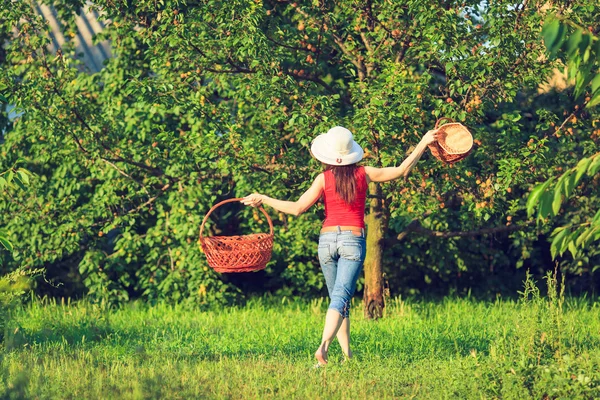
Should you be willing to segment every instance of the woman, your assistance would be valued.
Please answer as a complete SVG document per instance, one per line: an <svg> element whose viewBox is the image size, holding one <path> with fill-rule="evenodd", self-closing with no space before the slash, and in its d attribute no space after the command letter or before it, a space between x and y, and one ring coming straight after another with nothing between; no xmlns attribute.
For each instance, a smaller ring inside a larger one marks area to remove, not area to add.
<svg viewBox="0 0 600 400"><path fill-rule="evenodd" d="M412 153L397 167L379 168L355 165L363 158L363 150L353 139L353 135L348 129L338 126L331 129L325 134L320 135L312 142L311 151L313 156L325 165L325 171L317 176L312 185L296 202L278 200L261 194L254 193L240 200L243 204L256 207L265 204L281 212L298 216L304 212L323 195L326 215L320 234L318 250L319 261L323 272L331 301L326 316L321 345L314 354L320 366L326 364L329 345L336 336L346 358L351 359L349 307L364 260L366 252L364 214L368 182L383 182L406 176L422 155L429 144L437 140L436 130L432 130L426 133Z"/></svg>

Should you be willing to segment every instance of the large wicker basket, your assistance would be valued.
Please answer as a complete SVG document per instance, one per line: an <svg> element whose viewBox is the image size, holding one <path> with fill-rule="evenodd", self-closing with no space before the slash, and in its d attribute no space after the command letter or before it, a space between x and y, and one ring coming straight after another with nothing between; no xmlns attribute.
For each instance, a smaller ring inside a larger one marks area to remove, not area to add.
<svg viewBox="0 0 600 400"><path fill-rule="evenodd" d="M200 234L199 239L202 250L206 255L209 266L213 268L216 272L225 273L258 271L264 269L271 258L274 234L272 221L269 216L261 206L259 209L265 216L271 229L269 234L264 233L233 236L222 236L204 237L203 234L205 224L210 214L217 208L224 204L241 200L240 197L223 201L213 206L204 217L200 230Z"/></svg>
<svg viewBox="0 0 600 400"><path fill-rule="evenodd" d="M452 164L461 160L468 156L472 149L473 145L473 137L466 127L459 123L454 122L452 119L443 117L437 120L435 127L438 131L439 139L435 142L429 145L432 155L447 164ZM449 121L449 122L440 126L441 122Z"/></svg>

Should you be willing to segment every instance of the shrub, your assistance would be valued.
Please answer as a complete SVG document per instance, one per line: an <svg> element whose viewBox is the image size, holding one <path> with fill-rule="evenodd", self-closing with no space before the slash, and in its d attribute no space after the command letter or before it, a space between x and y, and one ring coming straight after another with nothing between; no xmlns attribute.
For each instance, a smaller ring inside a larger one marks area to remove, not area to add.
<svg viewBox="0 0 600 400"><path fill-rule="evenodd" d="M23 296L30 290L30 278L43 272L43 269L31 269L27 270L23 269L18 269L0 277L0 340L4 340L6 328L8 328L11 312L22 300Z"/></svg>

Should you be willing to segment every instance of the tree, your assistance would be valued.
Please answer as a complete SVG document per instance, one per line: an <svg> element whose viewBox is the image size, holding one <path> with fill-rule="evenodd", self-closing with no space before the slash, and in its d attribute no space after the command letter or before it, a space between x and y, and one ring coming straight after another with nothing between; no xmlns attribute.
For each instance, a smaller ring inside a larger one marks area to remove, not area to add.
<svg viewBox="0 0 600 400"><path fill-rule="evenodd" d="M308 153L311 138L335 125L347 126L367 151L365 163L376 166L396 165L441 115L461 121L473 130L478 148L469 158L450 169L427 156L406 181L370 186L368 250L363 283L366 316L379 317L384 309L384 272L397 283L419 280L418 287L453 286L464 273L482 277L491 269L525 260L538 233L524 224L500 243L501 253L485 238L463 240L458 236L442 241L412 234L400 243L393 240L416 216L424 230L462 232L506 225L508 217L526 220L524 195L532 183L548 177L551 169L572 162L569 146L594 144L596 139L575 133L568 146L558 145L553 128L564 110L533 104L529 96L556 65L545 58L539 30L546 14L561 8L591 24L599 11L581 2L543 9L546 2L489 2L380 1L354 2L209 1L197 2L146 0L116 4L111 0L99 0L92 3L108 24L102 36L111 40L115 55L98 74L84 73L70 43L57 56L44 50L49 40L43 18L34 17L29 4L20 1L1 6L2 32L14 32L0 78L2 93L24 113L11 128L1 149L9 155L0 164L24 156L28 168L41 177L22 204L0 202L1 221L19 241L9 269L18 264L45 265L57 274L81 275L88 294L123 302L132 296L198 303L235 300L244 284L235 277L217 276L207 266L197 247L197 228L204 212L219 199L261 191L280 198L296 198L322 169ZM316 260L316 243L309 236L318 230L318 213L295 218L275 217L278 229L273 262L262 276L266 289L291 296L323 291ZM265 228L251 210L232 207L216 214L209 233ZM64 0L53 2L67 29L74 29L74 16L82 3ZM578 124L592 124L585 117Z"/></svg>
<svg viewBox="0 0 600 400"><path fill-rule="evenodd" d="M529 215L536 214L537 222L549 224L561 211L563 204L568 202L571 197L576 197L576 205L564 211L568 224L561 224L552 231L551 258L556 259L568 250L573 258L576 259L583 256L582 251L600 238L600 210L596 210L598 202L598 194L597 185L589 186L582 182L582 178L594 179L600 170L600 153L596 153L583 158L573 167L568 169L558 177L554 176L534 188L528 198L527 206ZM574 82L574 95L577 99L585 96L583 109L591 109L600 103L600 38L584 28L567 19L549 18L544 27L544 36L545 44L551 56L558 57L567 65L569 78ZM600 267L595 265L593 272Z"/></svg>

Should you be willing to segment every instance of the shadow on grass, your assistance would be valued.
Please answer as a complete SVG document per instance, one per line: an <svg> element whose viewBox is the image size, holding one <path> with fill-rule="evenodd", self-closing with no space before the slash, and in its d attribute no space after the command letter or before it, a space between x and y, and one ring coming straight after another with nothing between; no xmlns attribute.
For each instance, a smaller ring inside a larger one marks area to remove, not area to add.
<svg viewBox="0 0 600 400"><path fill-rule="evenodd" d="M71 324L57 323L53 323L38 330L30 330L17 326L8 330L5 339L5 349L10 350L37 344L50 344L52 343L73 345L88 342L100 342L110 337L115 331L107 324L99 324L92 321L86 321L85 323Z"/></svg>
<svg viewBox="0 0 600 400"><path fill-rule="evenodd" d="M72 349L81 346L88 349L98 344L114 345L123 348L129 348L133 356L140 360L165 356L172 360L187 361L209 361L218 362L224 359L239 359L276 358L301 359L310 358L320 343L320 337L308 337L301 335L291 335L278 342L268 342L257 332L247 332L253 336L241 343L234 343L230 340L221 344L222 337L217 332L187 340L182 338L176 330L154 329L150 327L132 327L125 329L114 329L108 324L99 324L91 322L75 324L56 324L37 330L16 329L7 335L5 346L7 350L25 349L34 345L40 345L47 350L65 345ZM408 363L425 359L447 359L459 356L467 356L473 349L480 353L487 353L492 339L488 338L463 336L458 338L453 338L440 334L435 334L417 341L409 337L387 341L382 336L379 341L374 341L372 335L353 334L353 348L356 356L360 359L374 357L384 359L395 358ZM339 346L335 340L331 345L330 354L334 358L342 356ZM156 331L160 331L160 336L156 337ZM587 346L595 346L590 341Z"/></svg>
<svg viewBox="0 0 600 400"><path fill-rule="evenodd" d="M391 341L382 337L381 340L374 341L372 336L368 335L358 334L352 337L356 347L360 348L363 355L367 357L386 358L394 357L409 363L426 359L445 360L453 358L467 356L474 351L481 354L487 354L491 345L494 341L494 337L469 336L453 337L443 334L434 334L419 338L409 336Z"/></svg>
<svg viewBox="0 0 600 400"><path fill-rule="evenodd" d="M79 347L88 349L100 344L128 349L140 359L157 358L168 356L170 360L211 361L219 361L225 358L234 359L249 359L279 357L301 359L318 347L318 338L307 339L297 335L286 336L284 342L269 343L257 332L248 332L249 338L244 341L245 347L238 343L233 343L230 337L225 344L221 343L225 332L221 329L213 327L188 341L179 327L166 327L138 326L116 329L107 322L86 321L77 323L68 323L54 322L40 329L29 329L18 327L11 329L6 336L5 349L26 351L36 346L41 346L44 351L59 348L64 346L71 350Z"/></svg>

